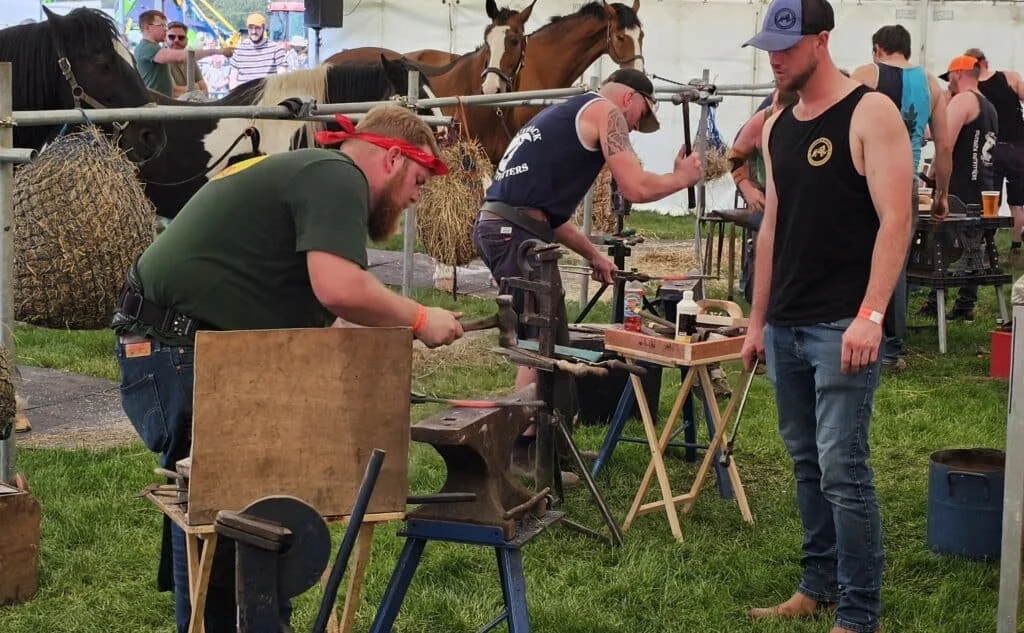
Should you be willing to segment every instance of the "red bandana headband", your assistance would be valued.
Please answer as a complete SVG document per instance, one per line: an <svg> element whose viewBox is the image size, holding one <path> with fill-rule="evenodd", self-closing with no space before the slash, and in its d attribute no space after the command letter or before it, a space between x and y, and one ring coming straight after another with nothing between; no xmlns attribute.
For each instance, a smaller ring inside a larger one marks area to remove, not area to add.
<svg viewBox="0 0 1024 633"><path fill-rule="evenodd" d="M341 127L343 131L320 131L315 134L315 139L318 144L325 146L336 145L347 139L356 139L371 143L385 149L398 148L402 154L436 175L445 175L449 171L447 165L438 157L403 140L362 132L356 132L353 122L346 116L342 114L336 114L336 121Z"/></svg>

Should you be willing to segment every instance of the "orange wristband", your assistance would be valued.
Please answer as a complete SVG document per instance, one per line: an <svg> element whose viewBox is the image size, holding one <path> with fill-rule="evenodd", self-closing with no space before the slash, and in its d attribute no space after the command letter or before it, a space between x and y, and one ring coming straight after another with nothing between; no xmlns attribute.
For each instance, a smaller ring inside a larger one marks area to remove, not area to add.
<svg viewBox="0 0 1024 633"><path fill-rule="evenodd" d="M879 312L866 307L861 307L857 315L858 318L862 318L873 322L881 326L883 319L883 315Z"/></svg>
<svg viewBox="0 0 1024 633"><path fill-rule="evenodd" d="M412 326L412 332L414 336L418 335L423 326L425 325L427 317L427 311L424 305L420 305L419 304L415 321Z"/></svg>

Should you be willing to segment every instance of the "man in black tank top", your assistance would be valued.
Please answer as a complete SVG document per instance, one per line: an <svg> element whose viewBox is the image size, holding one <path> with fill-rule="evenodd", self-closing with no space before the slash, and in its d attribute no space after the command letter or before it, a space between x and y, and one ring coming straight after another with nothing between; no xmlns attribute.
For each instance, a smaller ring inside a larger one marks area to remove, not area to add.
<svg viewBox="0 0 1024 633"><path fill-rule="evenodd" d="M981 68L978 87L981 93L992 102L999 118L998 142L994 153L994 189L1002 191L1004 179L1006 183L1006 200L1014 219L1014 229L1010 252L1019 254L1021 249L1021 234L1024 229L1024 114L1021 103L1024 99L1024 79L1016 71L992 71L984 54L979 48L967 49L965 54L977 59Z"/></svg>
<svg viewBox="0 0 1024 633"><path fill-rule="evenodd" d="M868 454L869 423L880 372L879 352L884 313L902 269L912 231L911 193L914 170L910 141L900 112L890 99L845 76L836 68L828 49L835 14L826 0L774 0L766 11L763 30L748 43L768 52L778 88L798 91L800 101L772 117L766 125L763 145L767 167L765 212L758 238L754 296L742 356L747 367L764 358L775 391L780 433L793 462L799 511L803 522L802 580L794 596L777 606L750 610L750 617L812 618L823 607L838 602L833 633L872 633L879 629L883 554L880 515Z"/></svg>
<svg viewBox="0 0 1024 633"><path fill-rule="evenodd" d="M952 97L947 107L948 135L954 139L953 156L953 171L951 176L949 193L958 197L965 204L982 206L982 191L994 190L993 151L997 143L998 118L995 108L978 90L978 80L980 69L975 58L965 55L954 58L950 63L947 71L939 77L949 82ZM973 309L977 301L977 284L959 287L955 304L947 319L973 321ZM922 316L934 316L937 312L937 293L933 289L921 311Z"/></svg>

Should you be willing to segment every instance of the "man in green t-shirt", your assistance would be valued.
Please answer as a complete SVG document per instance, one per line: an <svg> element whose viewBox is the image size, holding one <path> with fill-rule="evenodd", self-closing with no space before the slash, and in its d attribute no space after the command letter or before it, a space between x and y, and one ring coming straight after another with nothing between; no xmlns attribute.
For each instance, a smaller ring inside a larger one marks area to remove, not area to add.
<svg viewBox="0 0 1024 633"><path fill-rule="evenodd" d="M340 149L308 149L251 158L227 167L195 194L165 231L143 253L131 270L112 326L118 336L117 354L121 372L121 406L148 448L160 455L160 466L170 469L190 452L193 385L194 334L197 329L236 330L325 327L339 318L363 326L413 326L413 335L429 347L449 344L464 334L456 315L440 308L428 308L388 290L367 269L366 237L380 242L395 232L402 210L418 200L423 185L434 174L447 173L430 128L412 112L401 106L382 106L370 111L357 128L341 118L343 131L319 133L316 141L325 147L340 144ZM206 633L236 631L231 556L221 561L218 547L205 610ZM187 631L190 613L184 533L166 524L164 555L173 560L173 579L161 576L160 589L174 589L178 632Z"/></svg>
<svg viewBox="0 0 1024 633"><path fill-rule="evenodd" d="M134 51L136 67L146 86L169 97L173 97L173 84L170 67L174 63L183 63L188 61L188 50L160 46L166 36L168 21L165 14L157 10L147 10L139 15L141 39ZM220 48L202 49L195 51L196 60L215 55L223 55L229 58L233 53L233 48Z"/></svg>

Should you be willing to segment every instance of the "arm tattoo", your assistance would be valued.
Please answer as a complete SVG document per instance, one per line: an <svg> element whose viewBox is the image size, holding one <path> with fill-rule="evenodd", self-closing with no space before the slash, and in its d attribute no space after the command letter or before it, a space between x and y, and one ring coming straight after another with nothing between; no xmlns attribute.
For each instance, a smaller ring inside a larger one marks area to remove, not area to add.
<svg viewBox="0 0 1024 633"><path fill-rule="evenodd" d="M609 157L620 152L625 151L634 152L629 139L629 133L626 121L623 115L616 107L608 112L607 127L607 154Z"/></svg>

